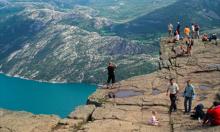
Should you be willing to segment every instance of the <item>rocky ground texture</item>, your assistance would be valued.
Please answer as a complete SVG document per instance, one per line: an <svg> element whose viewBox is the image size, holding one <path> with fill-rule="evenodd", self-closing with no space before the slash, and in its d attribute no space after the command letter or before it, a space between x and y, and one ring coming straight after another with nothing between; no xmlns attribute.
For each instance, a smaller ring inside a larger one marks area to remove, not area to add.
<svg viewBox="0 0 220 132"><path fill-rule="evenodd" d="M220 42L216 46L215 42L201 42L200 40L196 40L192 50L192 56L176 57L171 49L178 49L179 45L184 44L184 40L177 43L167 43L167 38L161 38L161 59L159 63L161 68L162 69L147 75L134 77L120 82L115 85L113 89L99 89L88 98L88 105L82 106L78 108L65 119L61 119L55 116L43 115L35 115L24 112L13 112L5 110L0 110L0 132L71 132L75 131L82 132L154 132L195 131L201 132L206 131L220 131L220 127L202 127L198 120L191 120L189 115L183 115L183 99L182 94L187 79L191 79L193 84L196 88L196 98L193 102L193 107L199 103L203 103L206 109L211 106L213 101L218 99L216 94L220 92ZM169 98L166 94L168 83L170 78L175 78L180 87L180 93L178 99L178 111L169 115L168 110L170 103ZM153 110L157 111L160 124L159 126L151 126L147 124ZM115 98L109 98L113 96L114 94Z"/></svg>

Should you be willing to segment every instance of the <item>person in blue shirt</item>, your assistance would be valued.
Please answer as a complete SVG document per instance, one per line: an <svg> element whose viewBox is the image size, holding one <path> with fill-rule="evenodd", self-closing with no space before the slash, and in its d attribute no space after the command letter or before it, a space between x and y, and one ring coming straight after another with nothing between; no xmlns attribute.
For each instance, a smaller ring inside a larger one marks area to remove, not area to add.
<svg viewBox="0 0 220 132"><path fill-rule="evenodd" d="M193 85L191 84L191 80L187 80L187 84L185 88L184 95L184 99L185 97L184 102L185 113L190 113L191 111L192 100L195 95L195 89Z"/></svg>

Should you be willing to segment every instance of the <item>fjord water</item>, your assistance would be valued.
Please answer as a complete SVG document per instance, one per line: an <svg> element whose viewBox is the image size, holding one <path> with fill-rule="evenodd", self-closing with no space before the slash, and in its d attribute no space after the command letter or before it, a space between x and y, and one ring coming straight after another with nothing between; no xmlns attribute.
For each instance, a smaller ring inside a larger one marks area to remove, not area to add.
<svg viewBox="0 0 220 132"><path fill-rule="evenodd" d="M28 80L21 79L12 77L10 77L0 74L0 108L19 111L26 111L31 112L35 114L53 114L58 115L61 117L65 117L78 106L80 105L84 105L86 102L89 95L95 91L96 87L95 85L91 85L78 83L74 84L57 84L45 83Z"/></svg>

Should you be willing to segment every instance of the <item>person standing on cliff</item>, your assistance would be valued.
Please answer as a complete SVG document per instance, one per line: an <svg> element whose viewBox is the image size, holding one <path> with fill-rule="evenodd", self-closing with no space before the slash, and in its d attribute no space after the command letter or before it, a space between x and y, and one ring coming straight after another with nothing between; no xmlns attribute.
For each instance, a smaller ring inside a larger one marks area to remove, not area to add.
<svg viewBox="0 0 220 132"><path fill-rule="evenodd" d="M168 29L169 37L172 37L173 31L173 25L171 23L168 25Z"/></svg>
<svg viewBox="0 0 220 132"><path fill-rule="evenodd" d="M171 103L169 112L171 115L172 111L176 112L177 110L176 99L177 101L177 95L179 91L179 87L177 83L174 83L174 79L170 79L170 83L167 90L167 97L169 92L170 93L169 96L170 94L170 99Z"/></svg>
<svg viewBox="0 0 220 132"><path fill-rule="evenodd" d="M197 24L195 24L195 39L199 39L200 37L200 26Z"/></svg>
<svg viewBox="0 0 220 132"><path fill-rule="evenodd" d="M185 38L189 38L190 36L189 37L190 33L190 29L187 25L184 30Z"/></svg>
<svg viewBox="0 0 220 132"><path fill-rule="evenodd" d="M180 36L180 26L181 28L180 22L177 22L177 26L176 30Z"/></svg>
<svg viewBox="0 0 220 132"><path fill-rule="evenodd" d="M108 89L109 87L110 82L112 82L112 86L110 87L113 87L113 85L115 82L115 73L116 65L115 65L111 62L109 62L109 64L107 68L108 72L107 86Z"/></svg>
<svg viewBox="0 0 220 132"><path fill-rule="evenodd" d="M187 80L187 82L184 92L184 96L185 100L184 98L184 104L185 112L183 113L187 114L185 113L190 113L191 111L192 100L195 95L195 90L194 86L190 83L191 81L192 80Z"/></svg>
<svg viewBox="0 0 220 132"><path fill-rule="evenodd" d="M192 34L192 39L196 38L195 37L195 24L193 22L191 26Z"/></svg>

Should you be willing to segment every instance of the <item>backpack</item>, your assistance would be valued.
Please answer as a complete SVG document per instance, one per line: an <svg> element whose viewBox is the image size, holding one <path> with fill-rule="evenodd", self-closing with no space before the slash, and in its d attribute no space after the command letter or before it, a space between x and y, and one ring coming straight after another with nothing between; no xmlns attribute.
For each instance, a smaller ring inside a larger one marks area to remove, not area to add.
<svg viewBox="0 0 220 132"><path fill-rule="evenodd" d="M199 31L199 25L195 25L195 31Z"/></svg>

